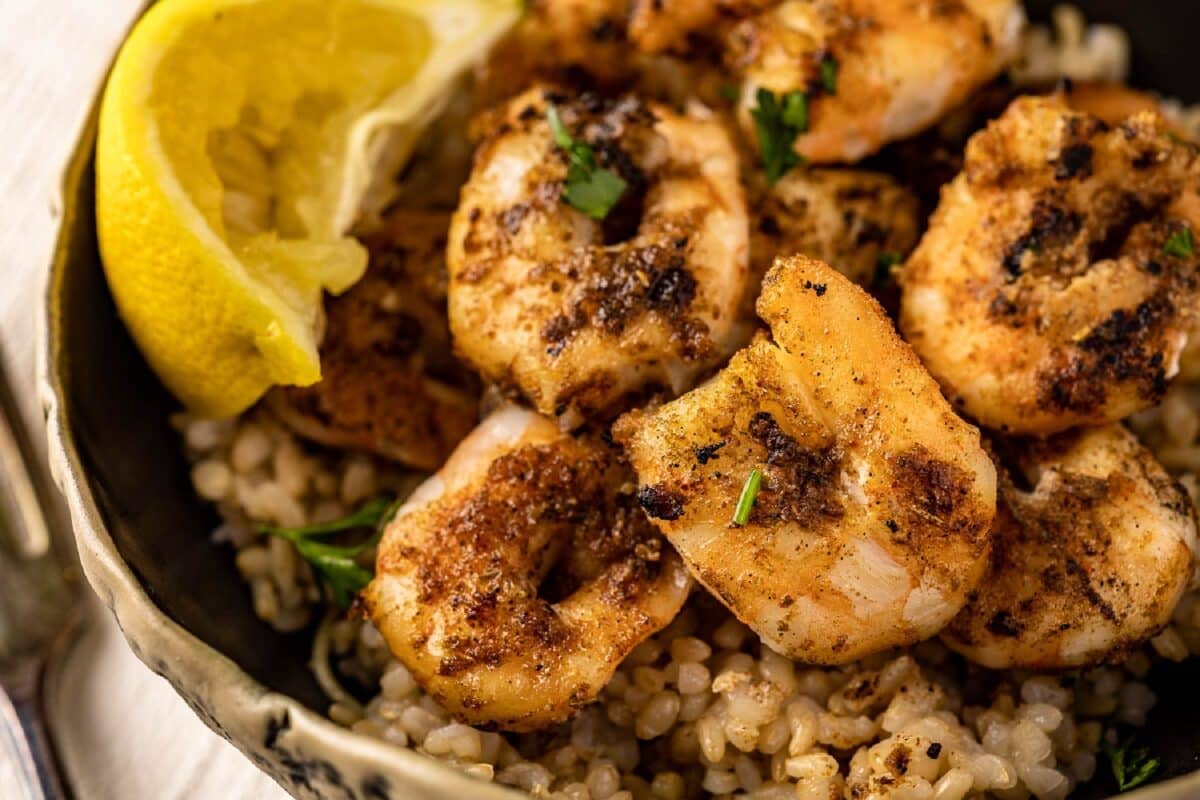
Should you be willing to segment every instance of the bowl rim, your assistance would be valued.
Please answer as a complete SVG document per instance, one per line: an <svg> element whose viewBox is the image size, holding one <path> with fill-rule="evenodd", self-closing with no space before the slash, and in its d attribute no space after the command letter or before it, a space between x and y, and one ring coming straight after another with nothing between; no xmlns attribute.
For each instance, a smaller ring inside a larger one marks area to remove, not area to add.
<svg viewBox="0 0 1200 800"><path fill-rule="evenodd" d="M303 781L288 780L286 769L280 771L246 744L260 739L267 728L267 747L304 754L323 753L394 779L408 779L398 790L426 788L453 797L474 797L483 800L511 800L523 794L473 777L450 765L406 747L399 747L346 729L287 695L272 691L246 673L236 662L189 632L157 606L121 556L109 532L82 463L69 416L65 384L69 367L62 334L63 320L60 302L69 262L72 231L79 214L72 197L93 160L101 100L109 69L100 79L89 111L75 137L75 148L55 188L51 207L58 215L53 256L43 278L36 318L36 385L46 427L47 454L51 477L66 501L81 565L90 585L115 618L128 645L145 665L169 681L202 720L290 792L308 793ZM154 1L148 0L131 22L131 26Z"/></svg>
<svg viewBox="0 0 1200 800"><path fill-rule="evenodd" d="M313 787L282 770L247 743L262 738L262 728L268 729L264 746L302 754L320 753L408 783L394 788L431 790L448 798L472 797L481 800L509 800L527 796L519 791L470 777L457 768L408 747L399 747L346 729L287 695L266 688L226 655L192 634L157 606L118 551L106 525L80 457L66 404L65 377L69 368L62 335L61 291L70 258L71 231L79 213L71 198L94 157L100 104L112 62L99 79L90 109L75 138L75 148L55 188L51 207L58 217L53 254L40 291L36 323L36 384L46 426L45 435L51 477L66 501L81 565L89 584L115 618L129 647L148 668L165 678L209 728L228 741L289 792L301 796L315 796ZM1200 795L1200 768L1193 772L1122 794L1132 800L1186 800ZM147 0L130 22L130 29L156 0Z"/></svg>

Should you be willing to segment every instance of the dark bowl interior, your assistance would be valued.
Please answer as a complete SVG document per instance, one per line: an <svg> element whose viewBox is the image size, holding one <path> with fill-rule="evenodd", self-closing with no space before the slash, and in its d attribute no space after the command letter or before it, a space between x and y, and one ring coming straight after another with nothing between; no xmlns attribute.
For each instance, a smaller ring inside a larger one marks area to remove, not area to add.
<svg viewBox="0 0 1200 800"><path fill-rule="evenodd" d="M71 363L64 376L65 404L89 483L117 548L159 608L207 644L231 658L260 683L320 711L325 700L306 667L310 638L304 633L283 636L253 616L248 588L238 576L229 548L211 543L210 534L218 522L215 511L193 494L177 434L168 426L168 416L178 407L148 369L118 319L100 264L94 227L93 174L90 166L69 201L78 209L72 252L60 284L63 345ZM1125 0L1081 0L1090 20L1118 22L1130 32L1135 43L1133 83L1190 101L1200 100L1190 63L1200 20L1200 1L1182 0L1136 3ZM1164 778L1200 769L1200 729L1189 697L1200 679L1200 659L1157 668L1151 682L1161 699L1140 739L1164 759ZM1104 797L1116 791L1105 769L1099 769L1097 778L1079 797ZM1053 3L1048 0L1033 0L1027 4L1033 17L1045 19Z"/></svg>

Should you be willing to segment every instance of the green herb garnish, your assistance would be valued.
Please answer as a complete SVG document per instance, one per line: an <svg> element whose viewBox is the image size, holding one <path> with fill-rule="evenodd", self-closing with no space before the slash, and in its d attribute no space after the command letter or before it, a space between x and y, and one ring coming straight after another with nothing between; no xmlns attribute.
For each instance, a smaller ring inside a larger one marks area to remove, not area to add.
<svg viewBox="0 0 1200 800"><path fill-rule="evenodd" d="M588 144L574 139L567 130L555 105L551 104L547 109L546 115L556 144L567 153L569 161L568 171L565 184L564 198L569 205L596 220L603 220L621 198L627 187L626 181L610 170L598 167L592 148Z"/></svg>
<svg viewBox="0 0 1200 800"><path fill-rule="evenodd" d="M794 144L797 137L808 130L808 99L804 92L796 91L790 92L779 98L769 90L760 88L756 94L757 106L750 111L754 121L761 152L764 170L768 184L773 185L792 168L803 164L803 158L794 151Z"/></svg>
<svg viewBox="0 0 1200 800"><path fill-rule="evenodd" d="M738 526L744 526L748 522L761 486L763 475L760 469L754 468L748 477L742 489L734 514L733 523Z"/></svg>
<svg viewBox="0 0 1200 800"><path fill-rule="evenodd" d="M740 89L737 85L730 83L722 83L718 89L719 95L725 100L732 103L737 102L740 98Z"/></svg>
<svg viewBox="0 0 1200 800"><path fill-rule="evenodd" d="M1151 756L1147 748L1134 748L1132 736L1118 747L1114 747L1106 741L1102 741L1101 748L1110 761L1112 773L1121 792L1129 791L1146 783L1161 767L1161 759Z"/></svg>
<svg viewBox="0 0 1200 800"><path fill-rule="evenodd" d="M1185 226L1171 233L1164 246L1164 251L1167 255L1177 257L1189 257L1193 255L1195 250L1193 233L1190 228Z"/></svg>
<svg viewBox="0 0 1200 800"><path fill-rule="evenodd" d="M325 581L338 608L347 609L352 600L372 579L373 571L359 564L357 558L380 542L384 528L394 515L399 503L388 498L375 498L353 513L336 521L294 528L267 526L259 527L262 533L283 538L293 543L300 554ZM361 528L373 528L374 532L370 538L358 544L349 546L335 546L322 541L324 537Z"/></svg>
<svg viewBox="0 0 1200 800"><path fill-rule="evenodd" d="M893 267L902 262L903 258L900 253L893 251L885 251L877 257L876 267L873 284L877 288L884 288L890 284L893 276Z"/></svg>
<svg viewBox="0 0 1200 800"><path fill-rule="evenodd" d="M819 68L820 84L828 95L835 95L837 90L837 82L839 69L839 65L836 59L831 55L826 55L820 63Z"/></svg>

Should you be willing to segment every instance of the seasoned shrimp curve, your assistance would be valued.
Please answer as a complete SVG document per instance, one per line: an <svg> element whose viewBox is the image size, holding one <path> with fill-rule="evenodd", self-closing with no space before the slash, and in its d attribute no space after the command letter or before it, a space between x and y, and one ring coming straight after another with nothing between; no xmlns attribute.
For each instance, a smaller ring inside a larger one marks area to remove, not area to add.
<svg viewBox="0 0 1200 800"><path fill-rule="evenodd" d="M1140 111L1156 111L1163 114L1169 131L1181 138L1195 140L1195 135L1176 120L1166 116L1163 101L1158 97L1117 83L1103 82L1086 83L1076 82L1067 88L1065 97L1072 108L1097 116L1109 124L1118 124L1126 118ZM1190 381L1200 380L1200 314L1197 315L1187 336L1187 342L1180 357L1179 380ZM1195 197L1185 202L1197 202Z"/></svg>
<svg viewBox="0 0 1200 800"><path fill-rule="evenodd" d="M949 647L991 668L1059 669L1121 659L1167 624L1193 573L1196 530L1190 499L1144 446L1122 426L1115 425L1067 433L1042 441L1001 443L1014 464L1013 473L1002 475L992 563L976 594L942 635Z"/></svg>
<svg viewBox="0 0 1200 800"><path fill-rule="evenodd" d="M441 705L471 725L528 732L560 722L594 699L626 655L644 639L668 624L680 610L692 586L685 567L642 513L632 492L622 493L633 477L610 446L564 434L552 421L511 405L492 414L461 444L439 473L419 487L388 526L378 551L376 577L362 595L370 615L394 654Z"/></svg>
<svg viewBox="0 0 1200 800"><path fill-rule="evenodd" d="M475 92L484 105L508 100L538 81L573 82L582 80L588 84L610 89L628 82L634 76L635 64L626 31L629 12L629 0L527 0L521 20L492 50L476 71Z"/></svg>
<svg viewBox="0 0 1200 800"><path fill-rule="evenodd" d="M448 252L450 275L450 322L458 351L491 381L523 393L542 414L587 416L612 410L624 396L650 389L686 390L699 372L712 366L736 346L736 313L748 272L748 222L734 145L716 120L682 115L632 96L606 101L587 95L575 99L533 89L505 106L482 145L452 224ZM552 102L573 138L591 148L599 165L620 175L628 186L620 202L600 223L563 201L569 156L556 142L546 117Z"/></svg>
<svg viewBox="0 0 1200 800"><path fill-rule="evenodd" d="M366 240L371 255L368 269L361 281L341 296L326 299L326 328L320 351L322 381L311 387L277 389L268 396L268 404L286 425L301 436L331 447L349 447L371 451L419 469L435 470L477 422L479 410L478 393L466 369L452 358L446 311L446 275L444 253L450 215L406 210L392 214L383 227Z"/></svg>
<svg viewBox="0 0 1200 800"><path fill-rule="evenodd" d="M903 259L918 243L921 224L919 201L913 192L886 174L859 169L814 168L789 172L773 186L763 188L754 212L755 223L751 235L751 273L759 282L777 256L803 254L827 263L860 285L870 285L882 260Z"/></svg>
<svg viewBox="0 0 1200 800"><path fill-rule="evenodd" d="M1159 400L1174 374L1196 312L1198 252L1193 247L1193 231L1200 231L1200 208L1193 193L1200 175L1196 147L1175 137L1158 114L1141 111L1113 128L1098 118L1069 110L1059 98L1022 98L969 143L964 170L945 191L931 226L903 270L901 329L943 387L967 413L988 427L1016 433L1049 434L1078 425L1096 425L1118 420Z"/></svg>
<svg viewBox="0 0 1200 800"><path fill-rule="evenodd" d="M874 299L831 268L808 258L781 259L768 274L758 308L774 339L761 335L710 382L655 411L630 413L619 420L613 434L625 445L638 476L641 503L686 561L693 574L771 647L791 657L814 663L846 663L885 648L913 643L936 633L958 612L986 567L995 502L995 472L976 429L959 419ZM762 471L761 487L743 527L732 522L744 484L755 469Z"/></svg>
<svg viewBox="0 0 1200 800"><path fill-rule="evenodd" d="M687 51L696 39L715 40L736 20L765 10L777 4L780 0L632 0L629 14L628 37L641 52Z"/></svg>
<svg viewBox="0 0 1200 800"><path fill-rule="evenodd" d="M971 92L995 77L1016 54L1025 14L1015 0L787 0L765 12L741 21L730 34L728 61L743 76L741 120L750 136L755 130L752 114L760 88L779 95L806 92L811 106L809 130L795 140L796 153L815 163L856 162L893 141L908 138L936 122L945 112L963 102Z"/></svg>

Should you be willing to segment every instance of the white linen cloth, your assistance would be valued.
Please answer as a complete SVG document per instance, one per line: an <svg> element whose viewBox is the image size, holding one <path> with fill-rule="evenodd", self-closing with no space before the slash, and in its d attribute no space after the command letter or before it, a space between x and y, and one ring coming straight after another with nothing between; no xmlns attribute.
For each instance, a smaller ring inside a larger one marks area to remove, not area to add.
<svg viewBox="0 0 1200 800"><path fill-rule="evenodd" d="M34 383L34 322L55 234L57 213L51 208L61 173L96 89L141 0L0 0L0 329L0 340L17 388L31 387L19 400L40 447L44 433ZM64 753L73 787L81 800L273 800L288 796L231 746L209 731L164 682L135 659L106 611L93 601L87 631L61 666L60 690L53 699L51 726Z"/></svg>

